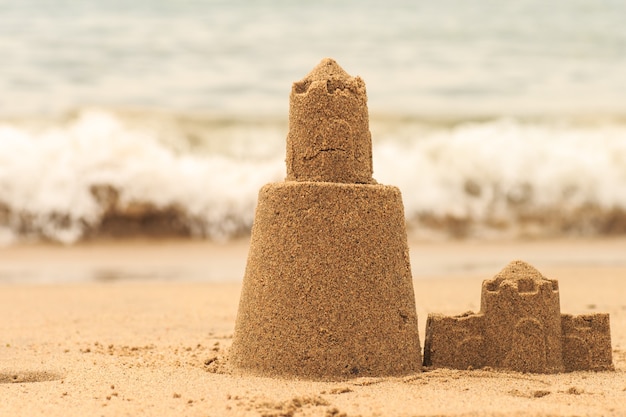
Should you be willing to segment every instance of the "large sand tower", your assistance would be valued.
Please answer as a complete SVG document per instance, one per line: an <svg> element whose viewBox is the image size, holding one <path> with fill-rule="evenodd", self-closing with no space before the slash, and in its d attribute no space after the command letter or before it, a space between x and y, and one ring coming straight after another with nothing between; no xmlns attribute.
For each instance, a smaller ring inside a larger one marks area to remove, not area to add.
<svg viewBox="0 0 626 417"><path fill-rule="evenodd" d="M294 83L290 97L289 133L287 139L287 177L285 182L268 184L260 190L230 359L236 369L257 374L313 379L337 379L366 376L403 375L421 370L421 355L401 193L396 187L377 184L372 177L372 158L365 85L359 77L351 77L333 60L325 59L301 81Z"/></svg>

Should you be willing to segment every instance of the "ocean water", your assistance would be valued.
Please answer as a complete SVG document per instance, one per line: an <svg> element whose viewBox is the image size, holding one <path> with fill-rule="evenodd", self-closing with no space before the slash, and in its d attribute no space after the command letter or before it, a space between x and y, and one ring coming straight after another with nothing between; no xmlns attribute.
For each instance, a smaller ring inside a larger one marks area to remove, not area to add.
<svg viewBox="0 0 626 417"><path fill-rule="evenodd" d="M626 4L619 1L556 0L478 1L319 1L315 2L186 0L103 1L0 0L0 243L39 239L69 243L105 235L187 235L220 240L249 233L258 190L264 183L283 180L290 84L300 79L325 56L332 56L351 74L361 76L367 84L374 148L374 177L380 182L401 187L410 235L427 239L458 237L483 238L611 234L626 233L626 69Z"/></svg>

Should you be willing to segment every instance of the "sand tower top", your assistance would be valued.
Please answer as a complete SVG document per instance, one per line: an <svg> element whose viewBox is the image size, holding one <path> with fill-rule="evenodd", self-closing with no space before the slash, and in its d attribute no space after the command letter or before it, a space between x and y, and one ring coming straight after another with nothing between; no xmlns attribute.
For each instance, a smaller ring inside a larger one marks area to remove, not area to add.
<svg viewBox="0 0 626 417"><path fill-rule="evenodd" d="M544 287L550 291L558 291L558 282L547 278L541 274L542 273L526 262L517 260L511 262L501 271L495 275L493 279L485 281L484 285L489 292L498 292L502 287L507 286L516 288L518 292L536 292L539 288Z"/></svg>
<svg viewBox="0 0 626 417"><path fill-rule="evenodd" d="M332 81L336 82L356 85L354 81L359 80L364 90L364 84L359 77L352 77L332 59L328 58L325 58L299 82L294 82L293 87L297 93L303 93L307 91L310 85L314 82L322 82L327 83L327 88L329 93L333 93L337 89L342 89L346 87L337 85L331 88Z"/></svg>
<svg viewBox="0 0 626 417"><path fill-rule="evenodd" d="M531 265L523 261L519 260L516 260L511 262L497 274L493 278L499 281L506 280L518 280L522 278L530 278L534 280L546 280L542 273L535 268Z"/></svg>
<svg viewBox="0 0 626 417"><path fill-rule="evenodd" d="M375 183L372 177L372 151L365 84L361 78L349 76L333 59L325 58L301 80L293 84L290 97L289 130L287 141L287 181L305 181L347 183Z"/></svg>

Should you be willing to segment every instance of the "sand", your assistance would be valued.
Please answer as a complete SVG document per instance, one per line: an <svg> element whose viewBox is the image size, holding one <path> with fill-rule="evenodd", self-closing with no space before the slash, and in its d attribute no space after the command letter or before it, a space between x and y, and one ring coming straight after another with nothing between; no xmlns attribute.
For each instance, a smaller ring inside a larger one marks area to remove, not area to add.
<svg viewBox="0 0 626 417"><path fill-rule="evenodd" d="M139 242L108 244L89 244L66 248L42 245L13 247L0 250L0 278L16 278L24 270L32 276L39 269L70 273L74 263L85 273L110 265L120 278L103 280L96 277L89 283L35 284L0 284L0 416L168 415L187 416L331 416L335 415L362 416L396 415L401 416L626 416L626 238L572 241L409 243L420 332L424 334L425 318L430 311L450 315L480 308L480 284L500 271L510 260L521 258L536 266L545 276L559 281L561 311L573 314L610 313L615 372L579 372L551 374L436 369L403 377L363 378L332 382L316 382L234 375L221 372L232 338L241 287L240 281L230 283L245 262L248 247L240 242L220 246L199 242ZM164 268L196 276L205 268L213 282L168 282L175 277L154 275L157 281L149 281L149 275ZM137 271L143 262L146 275L124 274L125 270Z"/></svg>

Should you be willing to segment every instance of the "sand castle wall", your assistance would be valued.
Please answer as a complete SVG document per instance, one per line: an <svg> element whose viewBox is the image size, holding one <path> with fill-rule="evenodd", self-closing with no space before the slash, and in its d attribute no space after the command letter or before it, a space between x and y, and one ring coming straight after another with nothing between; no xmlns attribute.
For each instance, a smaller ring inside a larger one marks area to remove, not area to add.
<svg viewBox="0 0 626 417"><path fill-rule="evenodd" d="M575 316L567 314L562 314L563 356L565 370L569 372L583 370L602 371L613 370L609 315L604 313L596 313L585 315Z"/></svg>
<svg viewBox="0 0 626 417"><path fill-rule="evenodd" d="M287 140L287 178L285 182L266 185L260 190L230 359L235 369L262 375L317 379L339 379L363 376L403 375L421 370L421 353L401 194L397 187L376 184L372 177L371 142L368 125L365 88L361 79L351 77L332 60L324 60L308 75L292 87L289 132Z"/></svg>

